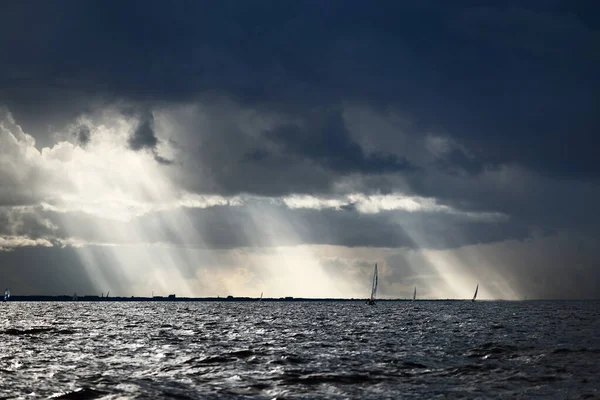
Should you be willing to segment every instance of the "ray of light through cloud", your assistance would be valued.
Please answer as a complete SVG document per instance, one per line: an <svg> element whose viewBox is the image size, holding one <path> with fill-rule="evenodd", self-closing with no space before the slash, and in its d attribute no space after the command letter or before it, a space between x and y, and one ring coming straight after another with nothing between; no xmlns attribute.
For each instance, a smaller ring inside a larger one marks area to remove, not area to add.
<svg viewBox="0 0 600 400"><path fill-rule="evenodd" d="M250 192L221 193L210 175L210 166L179 156L213 139L186 139L178 128L192 126L201 129L223 129L221 120L206 123L211 117L202 114L202 104L155 111L154 148L131 148L131 139L140 125L140 117L109 108L94 115L81 116L55 135L60 140L51 147L37 148L35 139L23 131L7 110L0 125L3 156L0 170L9 182L30 181L31 188L17 192L1 191L4 201L29 204L2 206L10 230L0 232L0 252L22 247L66 247L74 249L83 271L98 293L147 296L176 293L180 296L256 296L261 292L273 297L366 297L374 263L379 263L381 279L380 297L409 298L415 285L421 298L469 298L479 282L481 299L520 299L524 293L517 274L462 232L473 224L491 229L513 221L504 211L463 209L434 196L424 196L399 186L397 190L362 190L368 181L345 173L331 183L330 193L284 193L277 195ZM286 118L239 110L238 120L224 125L241 135L251 155L260 139L261 131L276 129ZM383 225L398 247L382 245L364 247L360 244ZM436 156L447 154L452 145L445 139L429 136L423 148ZM336 241L345 228L334 224L345 219L360 227L360 220L368 224L347 236L354 245ZM306 218L313 213L335 219L315 226ZM197 186L182 186L180 178L198 172ZM265 171L248 177L268 180L271 176ZM26 221L33 223L41 233L26 231ZM247 152L232 150L245 163ZM84 128L86 133L84 142L74 133ZM237 167L229 166L217 173L234 172ZM194 192L194 187L207 189Z"/></svg>
<svg viewBox="0 0 600 400"><path fill-rule="evenodd" d="M173 186L163 166L155 162L151 153L130 151L125 145L137 122L110 113L102 119L111 122L95 125L89 120L79 120L79 125L86 123L90 130L90 141L85 148L66 141L40 151L30 150L50 173L68 177L60 187L67 188L45 196L41 204L43 209L60 213L75 212L92 215L86 228L113 245L102 246L102 254L96 246L80 246L77 252L89 278L102 291L109 291L115 282L122 281L121 287L111 289L116 295L121 289L137 294L152 292L165 294L175 290L184 296L213 295L218 291L250 295L260 288L275 296L342 297L363 295L351 281L357 277L338 271L328 274L309 246L281 246L288 241L296 245L300 241L293 227L281 212L261 206L261 202L270 200L254 196L245 196L246 200L256 202L249 208L250 224L241 225L242 234L251 240L259 228L266 237L261 238L258 248L265 247L262 251L247 253L243 259L238 256L236 267L215 275L220 260L217 252L192 250L185 247L174 253L167 244L154 242L151 233L137 223L136 218L148 213L167 210L172 212L159 214L153 229L170 232L175 242L205 248L202 236L210 227L193 225L178 208L201 208L228 204L235 206L244 203L243 197L229 198L195 195ZM306 195L293 195L282 198L281 202L291 209L303 208L320 210L326 208L340 209L345 206L355 206L359 213L375 214L383 210L401 210L411 212L433 212L456 213L452 208L439 204L433 199L397 194L385 195L350 194L329 198ZM443 278L450 292L436 288L438 294L447 293L460 297L462 286L459 282L467 271L455 267L449 256L425 255L428 265L435 266L438 276ZM79 231L76 226L70 226L70 219L64 219L63 224L67 233ZM25 134L20 134L29 149L35 142ZM381 265L382 277L395 266ZM416 243L426 248L426 243L409 233ZM122 222L116 230L112 220ZM487 216L502 218L500 214Z"/></svg>

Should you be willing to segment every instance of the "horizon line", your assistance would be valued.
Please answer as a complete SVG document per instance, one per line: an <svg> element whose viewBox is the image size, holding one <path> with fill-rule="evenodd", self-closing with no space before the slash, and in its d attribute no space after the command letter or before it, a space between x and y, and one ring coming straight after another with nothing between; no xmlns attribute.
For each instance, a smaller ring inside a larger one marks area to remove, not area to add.
<svg viewBox="0 0 600 400"><path fill-rule="evenodd" d="M317 301L365 301L368 297L296 297L291 296L273 297L266 297L228 296L178 297L174 295L164 296L117 296L103 297L96 295L88 295L78 296L75 300L73 295L11 295L7 302L14 301L86 301L90 302L97 301L168 301L172 302L211 301ZM542 298L508 299L497 298L495 299L476 299L477 302L503 301L508 302L541 301L593 301L600 300L600 298ZM394 301L471 301L471 298L424 298L418 299L397 297L399 298L379 298L375 300L385 302Z"/></svg>

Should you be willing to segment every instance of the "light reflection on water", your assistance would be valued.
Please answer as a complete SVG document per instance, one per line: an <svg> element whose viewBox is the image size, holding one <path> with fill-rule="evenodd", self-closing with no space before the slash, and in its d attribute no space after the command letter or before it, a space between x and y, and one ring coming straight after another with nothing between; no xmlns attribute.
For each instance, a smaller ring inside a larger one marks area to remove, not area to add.
<svg viewBox="0 0 600 400"><path fill-rule="evenodd" d="M600 396L600 342L600 302L513 302L417 301L413 302L381 302L373 308L362 303L330 302L259 302L71 303L7 303L0 305L0 396L44 397L64 395L68 398L196 398L206 396L213 398L430 398L441 395L492 398L516 396L546 398L580 398L585 395Z"/></svg>

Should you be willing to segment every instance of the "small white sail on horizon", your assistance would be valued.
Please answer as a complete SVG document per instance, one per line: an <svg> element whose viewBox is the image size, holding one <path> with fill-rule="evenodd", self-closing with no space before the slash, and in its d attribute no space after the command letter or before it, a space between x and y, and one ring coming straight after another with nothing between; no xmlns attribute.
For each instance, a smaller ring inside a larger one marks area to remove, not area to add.
<svg viewBox="0 0 600 400"><path fill-rule="evenodd" d="M373 278L371 295L369 299L368 301L367 299L367 304L372 305L376 304L375 303L376 296L378 284L378 273L377 262L375 265Z"/></svg>
<svg viewBox="0 0 600 400"><path fill-rule="evenodd" d="M10 290L7 288L6 287L4 294L4 300L5 302L9 300L10 296Z"/></svg>
<svg viewBox="0 0 600 400"><path fill-rule="evenodd" d="M478 286L479 286L477 283L476 289L474 295L472 299L472 301L473 303L476 299L478 292Z"/></svg>

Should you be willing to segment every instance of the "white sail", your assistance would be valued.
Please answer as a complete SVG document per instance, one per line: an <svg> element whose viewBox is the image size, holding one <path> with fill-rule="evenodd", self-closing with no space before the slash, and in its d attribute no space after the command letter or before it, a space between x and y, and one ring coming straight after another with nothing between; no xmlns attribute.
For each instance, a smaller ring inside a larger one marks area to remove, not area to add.
<svg viewBox="0 0 600 400"><path fill-rule="evenodd" d="M476 301L475 300L477 296L478 290L478 283L476 287L476 288L472 301Z"/></svg>
<svg viewBox="0 0 600 400"><path fill-rule="evenodd" d="M4 301L7 301L10 297L10 290L7 288L6 287L4 294Z"/></svg>
<svg viewBox="0 0 600 400"><path fill-rule="evenodd" d="M373 279L372 290L370 299L373 300L375 300L377 291L378 283L378 271L377 264L375 264Z"/></svg>

